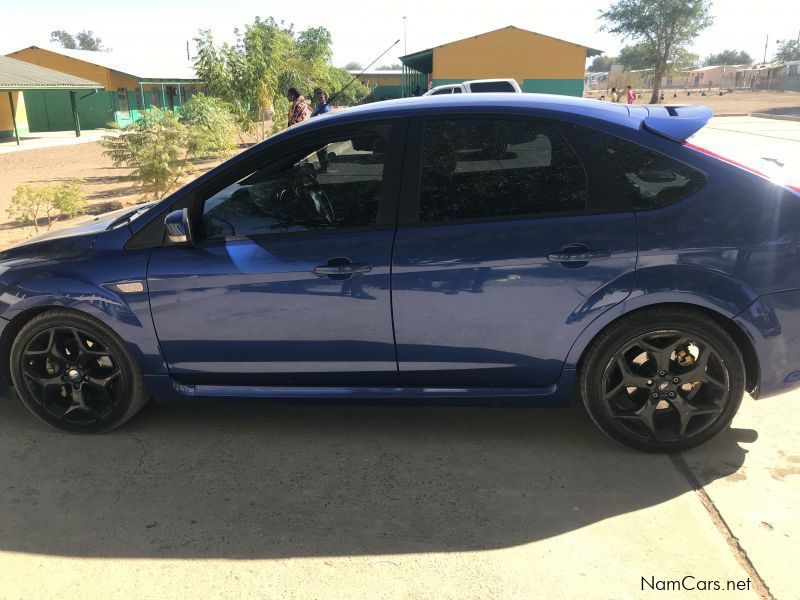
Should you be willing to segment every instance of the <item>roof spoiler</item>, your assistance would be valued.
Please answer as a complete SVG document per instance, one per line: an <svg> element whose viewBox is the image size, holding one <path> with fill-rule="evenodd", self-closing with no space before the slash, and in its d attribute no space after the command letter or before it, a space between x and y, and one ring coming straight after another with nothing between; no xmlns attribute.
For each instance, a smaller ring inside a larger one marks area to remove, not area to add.
<svg viewBox="0 0 800 600"><path fill-rule="evenodd" d="M648 113L643 122L643 126L652 132L679 142L683 142L706 125L713 114L712 110L707 107L698 105L684 105L682 106L644 106Z"/></svg>

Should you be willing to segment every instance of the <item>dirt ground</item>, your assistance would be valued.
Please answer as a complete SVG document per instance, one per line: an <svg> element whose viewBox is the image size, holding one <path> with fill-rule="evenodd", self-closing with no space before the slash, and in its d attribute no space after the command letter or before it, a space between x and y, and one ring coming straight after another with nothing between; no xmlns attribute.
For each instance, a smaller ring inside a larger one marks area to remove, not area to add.
<svg viewBox="0 0 800 600"><path fill-rule="evenodd" d="M94 215L153 199L143 195L136 183L126 178L132 169L114 167L110 159L102 154L102 148L98 142L27 150L1 155L0 160L0 250L22 241L34 234L33 226L25 227L10 221L7 212L14 189L20 184L43 184L58 183L73 178L82 178L89 206L86 215ZM216 160L198 162L193 177L199 176L220 163ZM62 227L86 218L85 214L72 220L58 220L52 227Z"/></svg>
<svg viewBox="0 0 800 600"><path fill-rule="evenodd" d="M664 103L695 104L701 104L710 107L717 116L737 114L748 114L768 111L779 108L795 108L800 114L800 92L739 91L725 92L720 97L718 90L705 90L706 96L702 96L700 91L692 91L690 96L684 90L666 90ZM637 99L636 104L646 104L649 100L650 90L641 90L642 99ZM596 98L607 93L602 90L594 90L585 95L590 98Z"/></svg>

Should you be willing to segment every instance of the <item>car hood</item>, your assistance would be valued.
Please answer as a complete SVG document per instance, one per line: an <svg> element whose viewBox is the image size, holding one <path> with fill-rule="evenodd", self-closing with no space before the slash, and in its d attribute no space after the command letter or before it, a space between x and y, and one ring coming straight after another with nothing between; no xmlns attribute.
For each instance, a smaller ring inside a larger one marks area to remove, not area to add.
<svg viewBox="0 0 800 600"><path fill-rule="evenodd" d="M154 203L148 203L121 209L84 219L71 226L48 231L35 236L0 253L0 259L17 258L66 258L79 255L91 248L97 235L102 232L117 226L122 226L132 217L137 216Z"/></svg>

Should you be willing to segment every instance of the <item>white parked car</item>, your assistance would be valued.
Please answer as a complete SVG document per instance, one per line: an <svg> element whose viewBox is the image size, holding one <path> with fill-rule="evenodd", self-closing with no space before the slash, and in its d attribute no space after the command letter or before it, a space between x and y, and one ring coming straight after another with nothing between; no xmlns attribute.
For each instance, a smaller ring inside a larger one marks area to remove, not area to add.
<svg viewBox="0 0 800 600"><path fill-rule="evenodd" d="M460 93L483 93L498 92L523 93L517 82L513 79L481 79L466 81L461 83L444 85L435 87L423 94L423 96L440 95Z"/></svg>

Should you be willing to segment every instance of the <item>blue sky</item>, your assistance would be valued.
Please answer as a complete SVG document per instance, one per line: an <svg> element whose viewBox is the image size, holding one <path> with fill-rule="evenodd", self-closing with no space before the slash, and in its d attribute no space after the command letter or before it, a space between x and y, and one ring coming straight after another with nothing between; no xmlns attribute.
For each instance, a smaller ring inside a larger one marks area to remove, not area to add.
<svg viewBox="0 0 800 600"><path fill-rule="evenodd" d="M193 38L199 28L210 28L218 40L231 40L233 28L251 22L256 15L269 16L295 24L296 29L319 25L327 27L334 37L334 64L356 61L365 65L399 37L401 42L380 64L394 62L403 51L403 16L407 17L407 49L411 52L501 27L513 25L615 53L625 43L615 37L599 31L598 11L609 2L586 0L533 0L504 2L473 2L442 0L407 0L392 3L343 0L332 2L316 0L256 2L239 0L212 1L204 0L137 0L133 2L110 2L106 0L25 0L17 2L4 2L2 13L4 25L0 45L3 54L34 44L46 43L53 29L73 31L92 29L111 47L125 53L138 52L154 60L166 54L185 54L185 42ZM728 48L743 49L760 60L763 56L765 35L770 35L769 56L774 52L776 38L797 38L800 25L800 3L796 0L717 0L712 7L716 23L699 37L693 50L702 56Z"/></svg>

